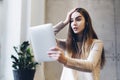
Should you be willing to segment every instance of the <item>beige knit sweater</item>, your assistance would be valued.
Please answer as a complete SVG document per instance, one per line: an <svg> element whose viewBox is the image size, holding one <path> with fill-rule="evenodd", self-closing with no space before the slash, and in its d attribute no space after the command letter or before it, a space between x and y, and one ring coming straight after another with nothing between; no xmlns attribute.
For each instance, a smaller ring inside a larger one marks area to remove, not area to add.
<svg viewBox="0 0 120 80"><path fill-rule="evenodd" d="M82 52L82 56L83 55L81 59L75 59L71 58L71 56L66 52L68 51L65 51L67 55L66 54L67 58L67 63L64 65L63 70L61 76L61 80L100 80L100 69L101 55L103 46L103 42L100 40L94 39L90 49L91 50L83 54ZM54 26L54 31L56 35L62 28L64 28L65 25L61 22L58 23L58 24ZM65 48L64 43L67 41L63 40L58 40L59 41L59 45L63 48L64 46Z"/></svg>

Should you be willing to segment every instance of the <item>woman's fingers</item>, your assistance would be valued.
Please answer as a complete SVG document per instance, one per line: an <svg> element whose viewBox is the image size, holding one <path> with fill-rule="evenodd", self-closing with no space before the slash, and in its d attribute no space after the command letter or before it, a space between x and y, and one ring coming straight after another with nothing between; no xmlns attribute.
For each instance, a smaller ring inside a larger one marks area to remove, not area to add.
<svg viewBox="0 0 120 80"><path fill-rule="evenodd" d="M58 60L60 56L60 51L48 51L48 56L52 58L53 59Z"/></svg>
<svg viewBox="0 0 120 80"><path fill-rule="evenodd" d="M49 48L51 49L47 52L49 57L50 57L56 60L60 60L58 59L60 58L62 54L64 54L62 49L56 46L56 47Z"/></svg>
<svg viewBox="0 0 120 80"><path fill-rule="evenodd" d="M56 46L54 47L52 47L48 50L54 50L52 51L57 50L58 50Z"/></svg>
<svg viewBox="0 0 120 80"><path fill-rule="evenodd" d="M55 51L64 51L62 49L57 46L51 48L48 50Z"/></svg>
<svg viewBox="0 0 120 80"><path fill-rule="evenodd" d="M51 49L47 52L49 57L60 62L61 63L66 64L67 60L65 56L64 57L64 52L61 48L57 47L51 47L53 48L49 48Z"/></svg>
<svg viewBox="0 0 120 80"><path fill-rule="evenodd" d="M74 8L68 12L65 20L65 21L62 23L67 24L69 23L71 14L77 9L75 8Z"/></svg>
<svg viewBox="0 0 120 80"><path fill-rule="evenodd" d="M51 51L53 50L46 52L49 54L60 54L62 52L58 51Z"/></svg>

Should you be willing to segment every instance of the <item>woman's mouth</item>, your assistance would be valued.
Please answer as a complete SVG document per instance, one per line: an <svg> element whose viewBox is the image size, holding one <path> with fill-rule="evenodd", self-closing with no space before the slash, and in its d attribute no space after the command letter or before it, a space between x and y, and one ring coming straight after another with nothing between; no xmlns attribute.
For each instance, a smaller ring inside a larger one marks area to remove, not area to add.
<svg viewBox="0 0 120 80"><path fill-rule="evenodd" d="M76 31L77 31L78 27L74 27L73 30Z"/></svg>

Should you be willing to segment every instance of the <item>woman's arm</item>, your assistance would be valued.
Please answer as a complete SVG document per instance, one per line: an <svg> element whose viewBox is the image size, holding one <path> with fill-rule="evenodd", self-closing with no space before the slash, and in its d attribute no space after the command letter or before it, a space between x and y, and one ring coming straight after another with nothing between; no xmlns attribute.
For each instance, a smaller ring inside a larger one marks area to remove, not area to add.
<svg viewBox="0 0 120 80"><path fill-rule="evenodd" d="M54 26L53 25L55 35L68 24L70 21L71 14L77 9L75 8L73 9L69 12L68 12L65 20L60 22Z"/></svg>
<svg viewBox="0 0 120 80"><path fill-rule="evenodd" d="M94 44L92 49L91 50L87 59L86 60L80 59L75 59L68 57L67 56L67 61L65 65L66 66L74 69L81 70L86 70L91 71L95 68L97 64L100 60L103 46L103 43L99 40L95 41L95 44Z"/></svg>
<svg viewBox="0 0 120 80"><path fill-rule="evenodd" d="M71 14L77 9L75 8L73 9L69 12L68 13L65 20L60 22L54 26L53 27L55 35L67 25L70 21ZM56 39L58 46L64 50L66 49L66 40L62 40Z"/></svg>
<svg viewBox="0 0 120 80"><path fill-rule="evenodd" d="M53 27L55 35L62 29L66 26L65 22L64 24L63 21L62 21L60 22L54 26Z"/></svg>

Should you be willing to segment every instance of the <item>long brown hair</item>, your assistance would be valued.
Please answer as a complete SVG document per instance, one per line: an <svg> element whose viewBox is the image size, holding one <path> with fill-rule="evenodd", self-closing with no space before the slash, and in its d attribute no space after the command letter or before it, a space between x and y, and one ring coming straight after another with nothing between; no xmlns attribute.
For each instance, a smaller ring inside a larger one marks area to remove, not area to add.
<svg viewBox="0 0 120 80"><path fill-rule="evenodd" d="M85 44L87 41L87 45L90 46L91 46L91 45L93 41L93 39L98 39L97 35L94 30L92 26L91 18L90 17L88 13L85 9L81 8L77 8L75 11L75 12L79 12L82 16L83 14L83 16L85 19L85 27L82 34L82 45L83 49L81 49L82 53L84 49L84 51L87 50L89 49L85 49ZM68 32L67 41L67 45L66 43L68 53L77 54L78 50L77 52L76 46L76 42L77 43L75 39L76 39L76 35L73 31L71 27L71 23L70 21ZM103 47L101 58L101 68L102 68L105 62L104 48Z"/></svg>

